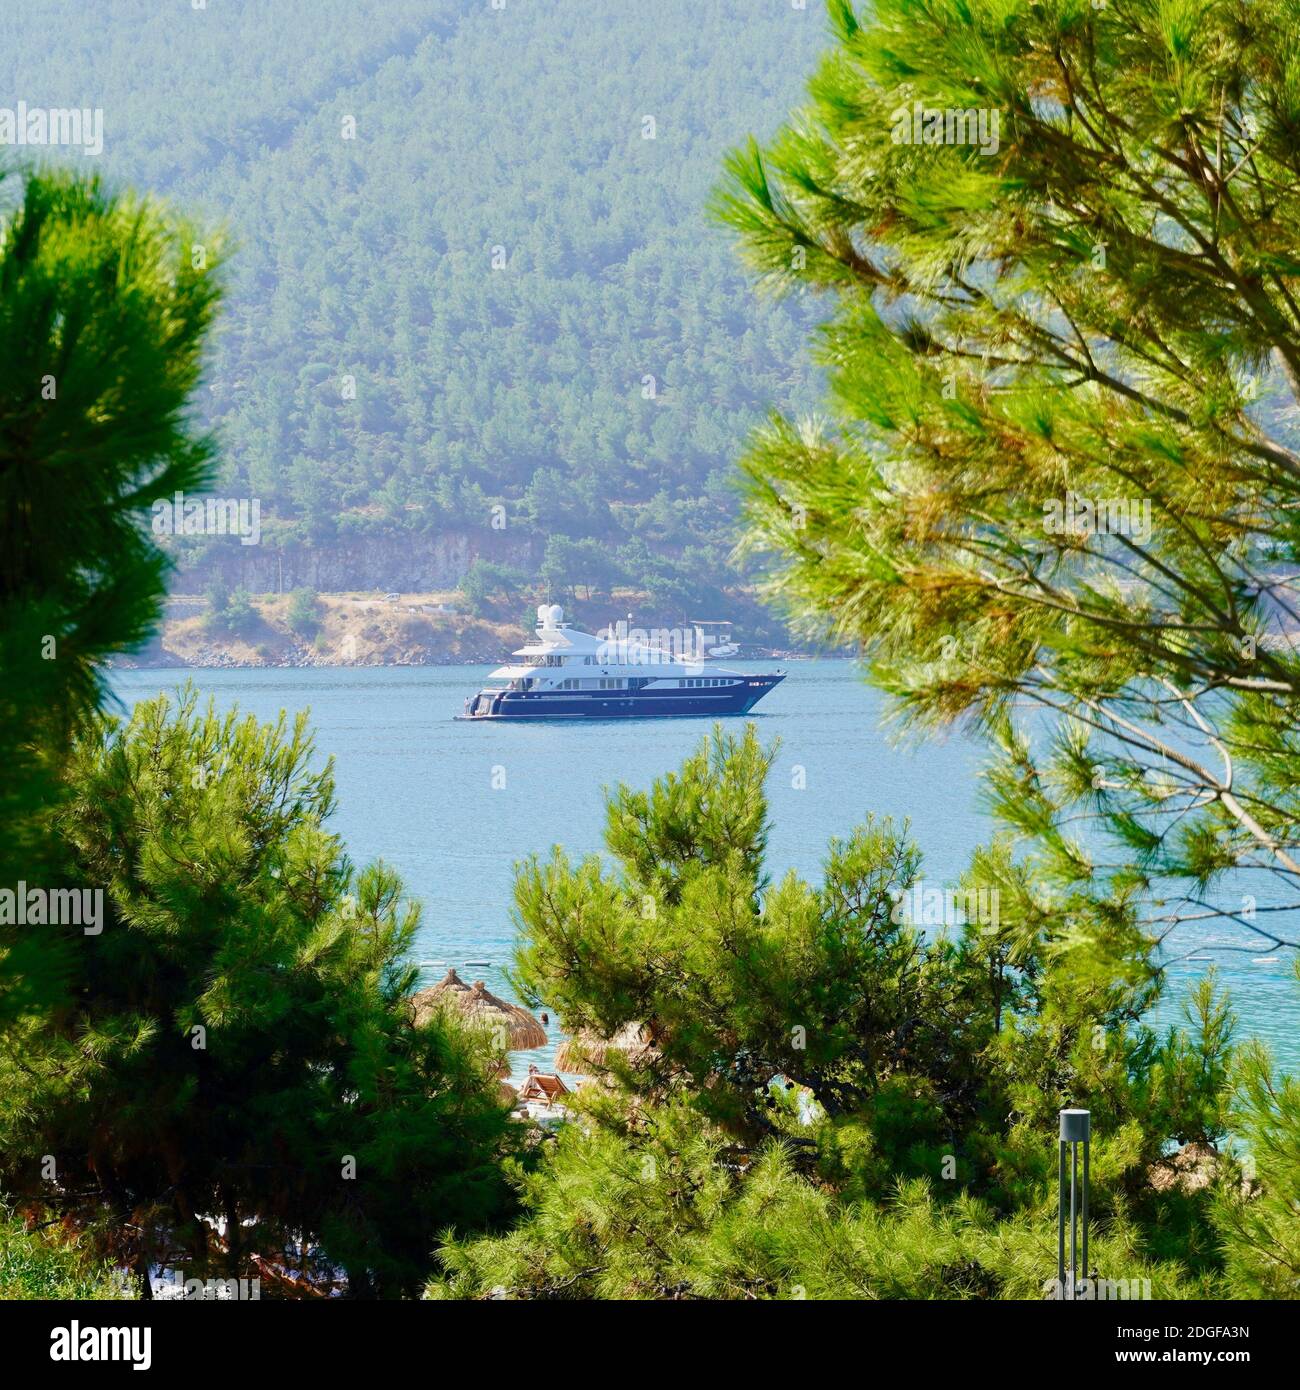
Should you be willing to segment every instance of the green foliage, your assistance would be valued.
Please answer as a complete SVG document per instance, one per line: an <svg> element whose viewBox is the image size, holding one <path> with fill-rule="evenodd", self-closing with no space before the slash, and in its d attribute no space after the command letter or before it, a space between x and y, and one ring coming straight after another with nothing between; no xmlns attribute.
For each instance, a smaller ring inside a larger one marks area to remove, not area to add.
<svg viewBox="0 0 1300 1390"><path fill-rule="evenodd" d="M0 1060L0 1184L20 1198L74 1217L102 1250L139 1271L165 1258L182 1258L187 1270L247 1274L249 1255L293 1248L292 1265L319 1279L342 1267L354 1292L398 1294L424 1277L435 1232L448 1223L471 1228L496 1218L505 1203L495 1160L505 1145L505 1120L482 1045L442 1021L416 1030L407 997L418 973L408 955L420 914L382 864L357 873L325 824L334 804L331 768L314 771L305 715L271 725L199 708L191 690L174 709L162 698L79 742L69 772L71 795L58 824L83 883L103 887L106 911L99 935L50 926L48 943L64 970L61 992L25 1015ZM239 1239L220 1250L205 1219L220 1214ZM44 1170L46 1154L56 1158L57 1182Z"/></svg>
<svg viewBox="0 0 1300 1390"><path fill-rule="evenodd" d="M190 401L199 378L203 343L219 298L220 241L155 203L111 194L96 180L45 172L20 178L0 170L0 669L5 673L0 694L0 882L52 880L58 871L41 833L38 814L56 798L60 749L103 697L102 663L107 656L139 647L149 636L164 589L166 562L146 527L151 501L179 490L201 491L214 466L211 440L193 421ZM37 954L0 926L0 947L16 975L43 973ZM193 269L189 248L198 241L208 245L207 269Z"/></svg>
<svg viewBox="0 0 1300 1390"><path fill-rule="evenodd" d="M810 103L771 144L736 152L716 204L762 281L779 290L827 290L831 314L819 340L831 387L830 420L775 418L755 435L745 464L753 545L772 559L771 590L805 626L860 644L901 720L926 730L964 716L1002 741L1005 764L993 782L997 810L1032 849L1034 877L1071 894L1088 914L1167 935L1180 920L1213 916L1271 947L1298 944L1282 918L1239 911L1234 870L1266 870L1279 894L1269 912L1300 906L1297 777L1300 664L1292 645L1300 451L1292 417L1300 379L1300 191L1293 59L1296 11L1290 0L1235 6L1204 0L1083 6L1072 0L878 1L865 14L837 4L837 42L810 85ZM946 110L998 118L996 152L947 132ZM1034 704L1058 727L1030 753L1006 726ZM913 139L917 106L939 113L945 139Z"/></svg>
<svg viewBox="0 0 1300 1390"><path fill-rule="evenodd" d="M0 1300L114 1300L128 1297L129 1293L120 1275L107 1266L93 1266L82 1254L49 1231L28 1231L21 1220L0 1209Z"/></svg>
<svg viewBox="0 0 1300 1390"><path fill-rule="evenodd" d="M573 595L579 586L585 587L587 600L602 592L607 598L613 587L620 582L628 582L633 578L600 541L591 538L575 541L563 535L554 535L547 541L545 553L538 577L543 589L552 600Z"/></svg>
<svg viewBox="0 0 1300 1390"><path fill-rule="evenodd" d="M208 586L205 592L205 607L203 621L205 629L216 632L224 629L226 611L230 602L230 592L227 585L219 578L215 578Z"/></svg>
<svg viewBox="0 0 1300 1390"><path fill-rule="evenodd" d="M249 593L241 585L232 592L223 616L226 630L237 635L246 636L260 625L261 619L253 605Z"/></svg>
<svg viewBox="0 0 1300 1390"><path fill-rule="evenodd" d="M1268 1050L1255 1042L1243 1049L1234 1078L1232 1125L1247 1153L1246 1178L1240 1187L1221 1190L1216 1214L1225 1250L1227 1273L1236 1297L1276 1299L1300 1299L1300 1169L1300 1081L1289 1077L1277 1078Z"/></svg>
<svg viewBox="0 0 1300 1390"><path fill-rule="evenodd" d="M1150 1084L1150 1102L1155 1113L1155 1123L1177 1142L1220 1146L1230 1131L1229 1102L1234 1045L1235 1021L1226 999L1217 992L1213 972L1196 984L1184 1006L1189 1029L1170 1029L1155 1057Z"/></svg>
<svg viewBox="0 0 1300 1390"><path fill-rule="evenodd" d="M203 617L204 630L216 636L229 635L248 637L260 626L261 620L248 592L241 586L230 592L221 581L217 580L210 585L207 594L207 604Z"/></svg>
<svg viewBox="0 0 1300 1390"><path fill-rule="evenodd" d="M177 490L201 491L213 472L213 445L193 419L191 401L199 380L203 345L219 299L220 241L154 202L111 194L96 180L44 172L18 178L0 172L0 597L0 882L11 894L20 883L49 892L79 891L86 883L50 825L68 789L64 774L72 738L90 728L104 695L103 664L108 656L139 647L151 634L164 591L167 562L148 529L150 503ZM75 1094L96 1066L94 1037L51 1039L52 1010L65 1005L84 941L54 928L21 926L6 913L0 935L0 1187L28 1188L42 1158L28 1147L45 1087ZM6 1213L0 1225L0 1286L5 1297L106 1296L101 1276L45 1235L25 1235ZM208 247L204 270L195 269L190 248L199 241ZM133 1024L128 1020L117 1041L126 1047Z"/></svg>
<svg viewBox="0 0 1300 1390"><path fill-rule="evenodd" d="M479 558L473 562L458 586L471 612L482 613L496 600L510 605L517 600L521 591L528 582L528 576L519 569Z"/></svg>
<svg viewBox="0 0 1300 1390"><path fill-rule="evenodd" d="M556 1009L570 1030L639 1042L605 1048L595 1083L575 1098L581 1122L565 1129L536 1172L517 1175L526 1217L508 1236L448 1243L433 1297L647 1297L1037 1297L1055 1269L1056 1111L1073 1103L1093 1112L1092 1208L1099 1275L1108 1280L1150 1280L1154 1297L1201 1297L1226 1288L1218 1201L1236 1170L1226 1155L1210 1186L1157 1182L1171 1145L1222 1141L1230 1087L1233 1018L1209 981L1188 1004L1188 1026L1159 1037L1139 1019L1161 988L1146 959L1146 938L1099 917L1087 927L1039 909L1025 893L978 897L1024 870L995 848L978 856L966 881L965 919L936 932L909 922L909 889L919 882L920 859L904 833L874 818L829 848L821 884L767 879L765 780L773 755L750 728L739 738L715 731L683 765L642 792L621 786L607 794L606 858L529 860L517 870L517 982L530 999Z"/></svg>
<svg viewBox="0 0 1300 1390"><path fill-rule="evenodd" d="M572 867L561 850L523 866L516 882L516 905L525 940L518 957L518 980L530 997L552 1004L569 1025L609 1036L631 1021L647 1022L658 1051L641 1084L650 1091L688 1077L706 1112L744 1128L763 1124L764 1084L779 1072L801 1081L825 1077L837 1094L871 1069L873 1036L863 1035L870 985L853 977L856 962L892 979L919 947L906 931L892 925L890 887L907 884L917 856L889 825L865 827L848 846L834 846L826 887L820 894L791 877L763 896L767 815L763 784L773 753L762 749L751 726L741 740L717 730L684 765L645 793L621 787L609 799L605 839L619 872L608 876L595 856Z"/></svg>
<svg viewBox="0 0 1300 1390"><path fill-rule="evenodd" d="M309 640L315 636L321 627L318 597L314 590L307 588L298 588L292 592L288 606L287 619L289 627L296 635Z"/></svg>
<svg viewBox="0 0 1300 1390"><path fill-rule="evenodd" d="M1042 1297L1045 1271L1055 1267L1055 1213L1043 1208L1003 1221L986 1204L967 1196L943 1202L926 1179L902 1182L881 1205L842 1204L823 1186L807 1182L780 1143L770 1144L740 1168L717 1133L701 1129L696 1118L669 1107L642 1131L626 1135L568 1127L548 1153L544 1168L521 1181L528 1220L507 1237L449 1245L442 1253L447 1273L428 1287L432 1298L703 1299L1032 1299ZM1150 1260L1132 1223L1118 1219L1094 1239L1098 1266L1149 1282L1153 1298L1205 1297L1205 1286L1174 1263Z"/></svg>

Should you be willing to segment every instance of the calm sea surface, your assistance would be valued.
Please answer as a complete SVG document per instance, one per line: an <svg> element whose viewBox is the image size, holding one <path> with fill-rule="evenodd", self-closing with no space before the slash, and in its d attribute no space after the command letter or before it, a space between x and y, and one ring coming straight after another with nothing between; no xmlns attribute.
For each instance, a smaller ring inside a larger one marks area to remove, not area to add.
<svg viewBox="0 0 1300 1390"><path fill-rule="evenodd" d="M117 671L112 684L126 705L193 680L203 694L265 718L309 707L319 753L335 757L339 807L334 825L358 864L379 856L397 868L425 908L418 956L425 965L422 983L433 983L450 966L502 993L515 932L510 913L512 865L559 842L573 856L600 849L603 787L622 781L641 788L677 764L709 730L708 720L525 724L455 722L465 696L481 687L491 667ZM846 834L868 811L910 819L929 885L939 886L956 875L992 826L979 807L980 771L987 757L979 745L955 735L917 747L894 747L880 729L881 701L848 661L799 661L751 715L765 740L782 740L770 783L770 872L777 879L788 867L817 878L829 836ZM1265 1038L1286 1070L1300 1072L1300 987L1291 974L1288 953L1259 950L1241 929L1216 925L1209 929L1182 928L1180 952L1219 945L1251 948L1177 963L1157 1018L1173 1020L1188 984L1216 960L1246 1032ZM517 1073L532 1060L549 1063L551 1049L514 1055Z"/></svg>

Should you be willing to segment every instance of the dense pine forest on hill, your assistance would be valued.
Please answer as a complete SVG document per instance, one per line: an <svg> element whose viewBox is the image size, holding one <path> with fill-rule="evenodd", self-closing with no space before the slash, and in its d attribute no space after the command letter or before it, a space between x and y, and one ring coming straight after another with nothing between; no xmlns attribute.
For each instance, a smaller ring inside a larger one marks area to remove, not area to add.
<svg viewBox="0 0 1300 1390"><path fill-rule="evenodd" d="M727 236L705 212L723 150L778 124L827 36L823 10L779 0L655 0L506 0L393 0L361 7L348 0L208 0L206 8L119 0L112 25L92 25L54 0L36 0L6 15L0 87L32 105L103 107L104 154L60 156L224 222L231 236L230 295L205 394L223 445L222 494L261 498L265 545L299 554L290 583L311 582L301 552L343 552L348 558L403 536L479 535L482 553L562 592L578 585L651 587L662 608L720 603L733 531L732 463L749 429L770 409L815 409L820 389L806 349L813 304L755 302ZM251 562L224 538L205 564ZM341 588L373 581L331 562ZM201 590L203 565L183 586Z"/></svg>

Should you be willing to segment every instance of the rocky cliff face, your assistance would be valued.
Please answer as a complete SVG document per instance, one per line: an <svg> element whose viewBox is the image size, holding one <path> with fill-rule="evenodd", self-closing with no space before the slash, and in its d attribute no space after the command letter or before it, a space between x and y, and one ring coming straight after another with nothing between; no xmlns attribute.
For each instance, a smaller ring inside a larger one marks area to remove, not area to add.
<svg viewBox="0 0 1300 1390"><path fill-rule="evenodd" d="M404 595L398 603L360 595L327 595L317 598L311 630L293 629L288 595L253 599L253 615L238 633L212 632L204 617L208 605L195 596L171 595L156 639L141 651L115 659L114 665L141 667L201 667L429 665L498 663L527 638L521 626L453 611L454 594Z"/></svg>
<svg viewBox="0 0 1300 1390"><path fill-rule="evenodd" d="M252 594L286 593L300 587L327 593L370 590L416 592L454 589L477 557L508 565L533 573L540 558L529 539L491 531L449 532L404 537L368 537L330 546L276 545L269 536L258 546L244 546L234 536L199 553L180 550L169 588L174 595L201 595L217 577L230 589L242 587Z"/></svg>

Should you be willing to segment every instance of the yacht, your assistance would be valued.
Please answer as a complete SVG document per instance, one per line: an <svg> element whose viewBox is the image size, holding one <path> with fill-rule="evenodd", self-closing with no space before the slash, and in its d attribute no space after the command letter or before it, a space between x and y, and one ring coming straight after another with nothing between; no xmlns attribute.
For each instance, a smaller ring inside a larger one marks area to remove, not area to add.
<svg viewBox="0 0 1300 1390"><path fill-rule="evenodd" d="M536 640L513 653L516 660L490 673L491 684L466 700L463 719L598 719L736 715L746 713L784 677L782 669L755 675L717 666L715 662L673 652L670 645L627 629L603 638L577 630L566 623L560 605L541 605L537 611Z"/></svg>

